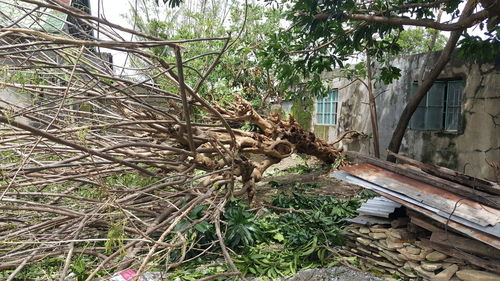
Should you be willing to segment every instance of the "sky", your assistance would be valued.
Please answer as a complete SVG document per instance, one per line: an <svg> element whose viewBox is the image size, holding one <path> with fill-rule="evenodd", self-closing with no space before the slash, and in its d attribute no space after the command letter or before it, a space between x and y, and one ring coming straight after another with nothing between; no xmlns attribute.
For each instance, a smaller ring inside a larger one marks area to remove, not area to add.
<svg viewBox="0 0 500 281"><path fill-rule="evenodd" d="M135 5L136 1L153 1L151 0L90 0L91 8L93 16L99 16L105 18L111 22L120 24L121 26L132 28L132 24L124 17L129 14L132 6ZM112 53L114 62L118 66L126 64L126 55L117 51L109 50L105 51ZM469 33L484 38L486 37L481 30L477 27L469 29ZM443 15L442 22L450 21L451 17L445 13ZM443 32L444 35L448 37L449 32ZM130 40L130 38L125 38L126 40ZM462 8L465 3L462 3Z"/></svg>
<svg viewBox="0 0 500 281"><path fill-rule="evenodd" d="M98 16L104 18L113 23L118 23L122 26L132 28L132 26L127 19L124 18L125 15L129 14L131 5L130 2L134 3L135 0L130 1L128 0L90 0L91 11L93 16ZM117 51L106 49L102 49L103 52L110 52L113 56L113 61L115 65L115 69L118 73L122 72L119 67L126 65L127 57L125 53ZM126 39L130 41L130 38Z"/></svg>

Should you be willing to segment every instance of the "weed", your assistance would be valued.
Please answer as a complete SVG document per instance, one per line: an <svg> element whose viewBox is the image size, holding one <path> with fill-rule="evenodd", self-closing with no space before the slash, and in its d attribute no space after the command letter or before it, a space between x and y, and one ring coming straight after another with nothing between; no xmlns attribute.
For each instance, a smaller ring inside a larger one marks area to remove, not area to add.
<svg viewBox="0 0 500 281"><path fill-rule="evenodd" d="M125 234L124 227L124 223L122 222L118 222L110 226L107 236L107 240L108 239L105 244L106 253L110 254L112 253L117 249L118 249L122 248L123 244L123 239L127 238Z"/></svg>

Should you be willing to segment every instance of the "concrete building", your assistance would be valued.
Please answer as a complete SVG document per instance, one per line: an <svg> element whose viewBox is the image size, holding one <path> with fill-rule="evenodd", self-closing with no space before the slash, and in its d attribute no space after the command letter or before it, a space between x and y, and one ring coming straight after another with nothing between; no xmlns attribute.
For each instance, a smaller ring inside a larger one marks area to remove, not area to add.
<svg viewBox="0 0 500 281"><path fill-rule="evenodd" d="M405 134L400 153L421 161L447 167L471 175L494 180L494 172L486 161L500 163L500 64L475 62L454 55L416 111ZM306 125L318 136L331 142L346 130L357 130L366 133L368 137L345 141L341 143L344 149L373 155L373 150L367 89L363 84L336 77L336 73L325 73L324 78L333 90L328 97L313 101L309 106L315 108L304 108L302 112L314 112ZM432 52L426 60L427 54L413 55L396 59L393 64L401 69L401 77L389 85L376 84L374 89L377 104L381 157L385 158L388 145L399 118L412 91L421 79L426 61L433 62L437 60L440 52Z"/></svg>

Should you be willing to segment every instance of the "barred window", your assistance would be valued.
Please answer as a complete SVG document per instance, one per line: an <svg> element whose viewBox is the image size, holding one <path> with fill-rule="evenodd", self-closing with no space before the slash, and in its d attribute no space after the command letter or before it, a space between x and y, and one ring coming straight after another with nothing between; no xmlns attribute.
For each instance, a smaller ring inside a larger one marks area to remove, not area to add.
<svg viewBox="0 0 500 281"><path fill-rule="evenodd" d="M338 100L338 91L336 90L329 93L329 95L323 98L317 99L316 104L316 124L321 125L335 125L337 122Z"/></svg>
<svg viewBox="0 0 500 281"><path fill-rule="evenodd" d="M419 130L433 130L458 131L460 127L461 101L464 84L462 80L453 80L451 81L436 81L421 102L412 117L410 124L410 129ZM412 93L416 90L418 86L417 82L414 82L412 86Z"/></svg>

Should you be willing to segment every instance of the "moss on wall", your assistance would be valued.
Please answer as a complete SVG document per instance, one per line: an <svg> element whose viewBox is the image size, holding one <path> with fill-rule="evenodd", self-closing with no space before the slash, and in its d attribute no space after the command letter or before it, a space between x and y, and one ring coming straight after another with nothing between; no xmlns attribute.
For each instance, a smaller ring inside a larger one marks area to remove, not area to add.
<svg viewBox="0 0 500 281"><path fill-rule="evenodd" d="M424 140L424 145L422 151L421 158L422 162L427 163L431 163L436 165L458 170L458 153L457 148L455 142L456 135L452 134L448 134L442 133L438 134L431 132L423 132L422 137Z"/></svg>
<svg viewBox="0 0 500 281"><path fill-rule="evenodd" d="M311 127L312 119L312 114L314 110L313 104L314 105L313 99L309 97L302 100L294 101L292 106L291 113L291 114L297 121L305 130L310 131Z"/></svg>

